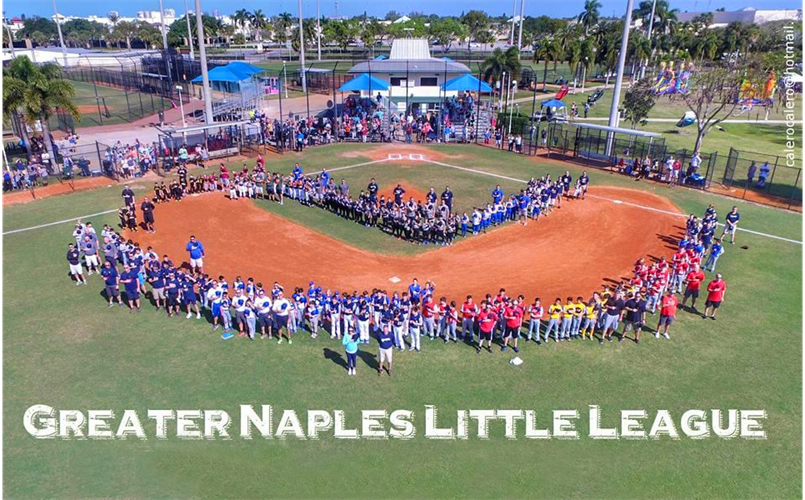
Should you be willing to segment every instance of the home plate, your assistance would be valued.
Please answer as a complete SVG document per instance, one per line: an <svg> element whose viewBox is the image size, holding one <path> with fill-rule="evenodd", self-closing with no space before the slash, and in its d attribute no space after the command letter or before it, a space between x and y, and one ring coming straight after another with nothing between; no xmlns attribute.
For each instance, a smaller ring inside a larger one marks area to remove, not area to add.
<svg viewBox="0 0 805 500"><path fill-rule="evenodd" d="M403 281L401 279L395 276L390 278L389 277L389 281L395 284L401 282L399 281Z"/></svg>
<svg viewBox="0 0 805 500"><path fill-rule="evenodd" d="M389 154L388 156L388 160L400 160L402 159L402 155L400 154Z"/></svg>
<svg viewBox="0 0 805 500"><path fill-rule="evenodd" d="M613 203L617 204L621 204L624 202L620 200L613 200Z"/></svg>

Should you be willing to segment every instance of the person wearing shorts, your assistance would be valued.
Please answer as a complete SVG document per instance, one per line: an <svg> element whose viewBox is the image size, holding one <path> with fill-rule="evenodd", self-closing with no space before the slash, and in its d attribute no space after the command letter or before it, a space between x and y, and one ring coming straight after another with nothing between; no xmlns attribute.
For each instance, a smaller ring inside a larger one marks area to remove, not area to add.
<svg viewBox="0 0 805 500"><path fill-rule="evenodd" d="M166 293L166 307L169 318L179 313L179 305L181 288L175 274L169 271L169 273L166 277L165 285Z"/></svg>
<svg viewBox="0 0 805 500"><path fill-rule="evenodd" d="M210 286L206 293L207 300L211 307L211 313L213 324L213 331L217 330L219 326L218 322L221 315L221 306L224 294L222 287L218 284L217 280L213 280L210 284Z"/></svg>
<svg viewBox="0 0 805 500"><path fill-rule="evenodd" d="M271 300L269 296L265 292L261 283L257 283L257 295L254 300L254 306L257 317L257 322L260 329L261 338L265 338L272 339Z"/></svg>
<svg viewBox="0 0 805 500"><path fill-rule="evenodd" d="M94 239L91 235L87 234L82 241L81 249L84 254L89 276L94 272L98 272L100 267L98 256L98 246L97 239Z"/></svg>
<svg viewBox="0 0 805 500"><path fill-rule="evenodd" d="M492 335L493 330L498 320L497 314L492 310L489 302L485 300L482 303L482 310L478 317L478 321L480 333L479 338L479 344L477 348L477 353L480 353L484 346L484 342L487 341L487 352L491 353Z"/></svg>
<svg viewBox="0 0 805 500"><path fill-rule="evenodd" d="M515 353L519 353L518 342L518 338L522 320L522 310L519 306L519 301L516 299L508 303L503 309L503 319L505 322L504 337L504 341L500 351L506 351L510 340L513 339L513 344L512 348Z"/></svg>
<svg viewBox="0 0 805 500"><path fill-rule="evenodd" d="M106 261L100 272L101 275L104 280L106 294L108 299L108 306L112 307L116 298L118 304L122 307L122 301L120 297L119 286L119 275L116 267L112 266L110 262Z"/></svg>
<svg viewBox="0 0 805 500"><path fill-rule="evenodd" d="M167 304L165 292L165 273L157 261L151 267L148 272L147 281L152 285L152 296L157 310L158 312L163 305L167 308Z"/></svg>
<svg viewBox="0 0 805 500"><path fill-rule="evenodd" d="M692 298L691 307L695 312L696 310L695 304L698 297L702 281L704 281L705 277L698 264L695 264L691 271L687 275L685 279L686 285L682 303L683 308L686 304L688 298Z"/></svg>
<svg viewBox="0 0 805 500"><path fill-rule="evenodd" d="M191 235L190 240L186 245L186 249L189 253L190 257L190 265L193 271L199 273L203 273L203 258L205 255L203 244L195 238L195 236Z"/></svg>
<svg viewBox="0 0 805 500"><path fill-rule="evenodd" d="M379 361L378 368L378 376L382 375L383 367L385 362L388 376L392 376L393 346L394 343L392 334L388 324L384 324L382 330L378 333L379 353L378 357Z"/></svg>
<svg viewBox="0 0 805 500"><path fill-rule="evenodd" d="M655 338L659 339L662 330L663 330L662 334L666 339L670 339L668 330L675 320L676 311L678 303L678 299L670 289L661 300L661 306L660 317L656 332L655 333Z"/></svg>
<svg viewBox="0 0 805 500"><path fill-rule="evenodd" d="M705 319L709 318L715 320L716 311L720 306L722 302L727 288L726 283L722 280L722 275L718 273L715 280L710 282L707 287L708 293L708 297L705 305L705 309L703 317Z"/></svg>
<svg viewBox="0 0 805 500"><path fill-rule="evenodd" d="M737 206L733 206L731 211L725 215L725 222L724 231L722 234L722 239L726 234L730 234L730 244L734 244L735 234L737 230L737 226L740 219L740 215L738 212Z"/></svg>
<svg viewBox="0 0 805 500"><path fill-rule="evenodd" d="M238 326L239 334L241 337L245 335L244 331L246 326L246 318L245 311L247 307L248 297L244 294L243 289L237 288L233 299L232 300L232 304L235 309L235 322Z"/></svg>
<svg viewBox="0 0 805 500"><path fill-rule="evenodd" d="M634 332L635 338L635 342L639 344L639 338L642 327L642 319L643 313L640 309L639 297L634 293L629 293L628 299L624 303L624 314L623 329L619 339L619 343L623 342L626 338L626 334L630 329Z"/></svg>
<svg viewBox="0 0 805 500"><path fill-rule="evenodd" d="M154 214L155 205L147 198L149 197L144 197L143 201L140 206L143 216L143 224L146 232L151 233L155 233L154 224Z"/></svg>
<svg viewBox="0 0 805 500"><path fill-rule="evenodd" d="M278 337L278 344L281 344L283 340L282 333L282 329L284 328L288 339L288 343L292 344L291 332L288 328L288 317L292 306L289 301L285 298L282 292L277 292L277 297L272 304L273 326L274 332L276 332Z"/></svg>
<svg viewBox="0 0 805 500"><path fill-rule="evenodd" d="M83 270L80 259L80 253L73 243L68 245L68 250L66 256L69 266L69 272L75 281L77 286L82 284L86 286L87 281L83 274Z"/></svg>
<svg viewBox="0 0 805 500"><path fill-rule="evenodd" d="M624 304L621 293L619 292L607 299L604 305L604 323L602 331L602 336L598 343L602 344L606 340L612 343L612 333L616 331L623 314Z"/></svg>
<svg viewBox="0 0 805 500"><path fill-rule="evenodd" d="M120 276L120 282L124 284L126 296L130 309L131 314L140 310L139 279L137 270L126 264L124 266L124 271Z"/></svg>

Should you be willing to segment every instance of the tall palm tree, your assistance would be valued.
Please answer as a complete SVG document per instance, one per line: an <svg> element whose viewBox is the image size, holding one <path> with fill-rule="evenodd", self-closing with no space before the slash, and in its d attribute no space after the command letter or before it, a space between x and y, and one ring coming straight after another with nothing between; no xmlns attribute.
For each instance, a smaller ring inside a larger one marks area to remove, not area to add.
<svg viewBox="0 0 805 500"><path fill-rule="evenodd" d="M599 0L585 0L584 11L578 15L578 21L585 29L585 36L587 36L591 27L597 24L600 19L600 8L603 6Z"/></svg>
<svg viewBox="0 0 805 500"><path fill-rule="evenodd" d="M508 48L505 52L499 48L495 48L491 54L485 59L481 65L482 78L491 85L496 81L503 81L504 72L510 79L509 81L515 80L519 78L521 66L519 51L515 45ZM501 85L501 96L506 90Z"/></svg>
<svg viewBox="0 0 805 500"><path fill-rule="evenodd" d="M267 16L263 12L261 9L256 9L251 15L251 24L255 31L255 38L258 40L262 40L262 30L266 29L269 25Z"/></svg>
<svg viewBox="0 0 805 500"><path fill-rule="evenodd" d="M25 129L25 124L32 124L40 120L46 149L55 161L56 157L52 145L48 123L48 119L53 116L58 108L70 114L76 122L80 120L80 114L73 101L75 92L71 84L62 78L61 68L54 63L46 63L40 66L35 65L27 56L19 56L3 71L3 112L10 114L15 113L24 121L21 128ZM30 142L26 139L26 145Z"/></svg>
<svg viewBox="0 0 805 500"><path fill-rule="evenodd" d="M588 37L583 40L580 45L580 58L579 62L581 67L582 72L581 76L582 92L585 90L585 82L590 65L594 63L597 49L593 39Z"/></svg>
<svg viewBox="0 0 805 500"><path fill-rule="evenodd" d="M293 17L290 13L284 12L277 16L275 23L275 37L278 43L285 43L287 39L287 33L288 29L292 26L293 22Z"/></svg>
<svg viewBox="0 0 805 500"><path fill-rule="evenodd" d="M573 92L575 93L578 78L579 63L581 59L581 42L577 39L575 39L570 41L564 51L564 56L569 65L573 75Z"/></svg>
<svg viewBox="0 0 805 500"><path fill-rule="evenodd" d="M246 27L250 26L251 13L246 9L239 9L232 15L232 19L235 25L241 29L244 35L248 35L249 31Z"/></svg>

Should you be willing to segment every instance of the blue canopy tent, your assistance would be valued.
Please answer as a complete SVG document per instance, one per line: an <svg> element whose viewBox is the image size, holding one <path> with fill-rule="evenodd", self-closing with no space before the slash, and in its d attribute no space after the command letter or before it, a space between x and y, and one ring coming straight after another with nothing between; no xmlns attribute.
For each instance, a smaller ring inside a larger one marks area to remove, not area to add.
<svg viewBox="0 0 805 500"><path fill-rule="evenodd" d="M541 103L541 107L556 108L562 108L566 107L564 103L562 101L555 99L550 99L552 100L545 101Z"/></svg>
<svg viewBox="0 0 805 500"><path fill-rule="evenodd" d="M541 108L547 108L546 113L548 120L563 120L567 119L566 107L565 103L560 100L556 99L550 99L552 100L545 101L540 104ZM562 110L561 115L559 112L560 108Z"/></svg>
<svg viewBox="0 0 805 500"><path fill-rule="evenodd" d="M480 80L476 77L470 74L465 74L449 81L442 85L442 90L447 91L478 91L480 87L480 92L492 92L492 88L486 83Z"/></svg>
<svg viewBox="0 0 805 500"><path fill-rule="evenodd" d="M374 76L371 76L367 73L363 73L341 86L338 90L341 92L364 91L372 92L375 91L384 91L389 89L389 83L381 79Z"/></svg>
<svg viewBox="0 0 805 500"><path fill-rule="evenodd" d="M381 54L376 57L375 56L375 60L387 60L388 58L388 56L384 54Z"/></svg>
<svg viewBox="0 0 805 500"><path fill-rule="evenodd" d="M245 63L239 62L234 62L224 66L219 66L214 68L208 72L208 76L212 90L230 93L241 93L247 88L253 87L252 76L264 70ZM200 84L203 80L201 74L191 81L195 84Z"/></svg>

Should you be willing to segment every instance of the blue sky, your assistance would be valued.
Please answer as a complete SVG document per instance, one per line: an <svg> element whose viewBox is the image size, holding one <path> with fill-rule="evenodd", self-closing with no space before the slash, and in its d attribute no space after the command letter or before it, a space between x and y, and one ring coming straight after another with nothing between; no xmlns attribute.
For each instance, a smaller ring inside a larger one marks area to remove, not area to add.
<svg viewBox="0 0 805 500"><path fill-rule="evenodd" d="M320 0L321 14L327 16L335 14L337 3L339 15L357 15L365 11L370 15L383 16L392 9L404 13L415 11L445 15L457 15L466 10L480 9L497 16L504 11L510 12L511 6L510 0L407 0L403 2L385 2L373 0ZM92 14L103 15L113 9L125 16L133 16L138 10L158 10L158 0L57 0L59 11L64 14L84 16ZM671 0L671 6L682 11L698 11L725 7L730 11L750 6L760 9L801 9L802 2L794 0ZM285 11L295 13L297 9L297 0L240 0L236 2L224 0L202 0L202 10L209 12L216 8L222 13L230 13L237 8L261 9L269 15ZM554 17L574 16L583 9L584 0L526 0L526 15L550 15ZM5 0L2 7L8 17L22 14L48 16L52 15L52 2L48 0ZM603 5L602 13L606 15L621 15L626 5L626 0L601 0ZM184 0L163 0L166 8L172 8L184 13ZM316 0L303 0L303 10L315 15ZM188 0L192 10L193 0Z"/></svg>

